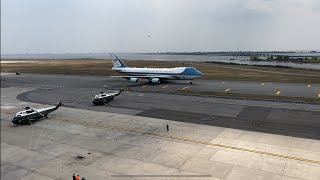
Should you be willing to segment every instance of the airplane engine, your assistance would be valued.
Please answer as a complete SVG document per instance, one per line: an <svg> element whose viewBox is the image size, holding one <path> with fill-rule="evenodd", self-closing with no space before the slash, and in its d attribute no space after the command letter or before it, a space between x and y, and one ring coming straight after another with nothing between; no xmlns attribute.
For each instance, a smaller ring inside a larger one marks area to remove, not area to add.
<svg viewBox="0 0 320 180"><path fill-rule="evenodd" d="M134 83L138 83L139 82L138 78L131 78L127 81Z"/></svg>
<svg viewBox="0 0 320 180"><path fill-rule="evenodd" d="M153 78L149 81L154 84L159 84L160 83L160 79L158 78Z"/></svg>

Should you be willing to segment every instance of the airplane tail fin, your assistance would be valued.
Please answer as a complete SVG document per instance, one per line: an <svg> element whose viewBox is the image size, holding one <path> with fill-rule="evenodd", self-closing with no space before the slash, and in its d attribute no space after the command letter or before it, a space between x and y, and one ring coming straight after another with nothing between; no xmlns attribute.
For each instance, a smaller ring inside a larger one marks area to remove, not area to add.
<svg viewBox="0 0 320 180"><path fill-rule="evenodd" d="M112 60L113 64L113 68L126 68L127 67L113 52L111 55L110 53Z"/></svg>
<svg viewBox="0 0 320 180"><path fill-rule="evenodd" d="M63 105L61 101L60 100L59 104L56 105L55 109L57 109L61 106Z"/></svg>

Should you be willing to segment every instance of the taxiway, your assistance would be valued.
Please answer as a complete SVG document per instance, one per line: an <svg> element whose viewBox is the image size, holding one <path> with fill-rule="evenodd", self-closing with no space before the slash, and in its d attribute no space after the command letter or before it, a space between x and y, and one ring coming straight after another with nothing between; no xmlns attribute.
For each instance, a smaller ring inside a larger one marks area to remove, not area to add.
<svg viewBox="0 0 320 180"><path fill-rule="evenodd" d="M101 77L61 76L48 75L44 76L28 75L28 78L14 75L1 76L1 179L70 179L73 173L79 174L89 179L211 179L218 180L257 179L296 180L316 180L320 178L320 153L319 128L320 106L315 104L291 103L203 97L176 95L167 92L139 91L134 91L134 87L119 96L106 106L93 106L91 102L93 94L119 88ZM45 104L54 104L60 100L64 100L65 106L49 115L49 119L44 119L30 125L22 126L13 125L11 120L15 112L22 109L26 106L39 107ZM166 132L166 124L170 125L170 131Z"/></svg>
<svg viewBox="0 0 320 180"><path fill-rule="evenodd" d="M175 81L168 84L153 85L143 84L131 84L125 81L96 76L91 77L81 76L45 75L27 75L19 76L11 75L2 77L2 86L7 87L24 87L35 88L35 91L30 91L20 94L17 98L24 101L47 104L55 104L61 99L66 106L91 110L140 116L172 120L200 124L233 128L261 132L293 136L305 138L320 139L320 105L314 104L262 101L253 100L220 98L178 95L172 94L178 89L185 87L185 82ZM93 106L92 101L94 95L102 91L111 91L120 89L124 84L131 91L126 91L121 95L115 98L115 101L110 103L106 106ZM303 88L301 84L296 85L294 84L281 83L280 85L274 84L269 85L271 89L282 88L288 89ZM205 85L206 81L200 81L190 87L194 89L207 88L216 88L213 84L218 82L212 82ZM262 86L251 82L244 82L243 85L239 82L226 82L220 84L231 84L240 88L254 86ZM312 88L305 87L305 91L297 91L303 96L309 97L309 91L315 93L317 89L320 85L313 85ZM267 93L267 90L261 91L261 93Z"/></svg>

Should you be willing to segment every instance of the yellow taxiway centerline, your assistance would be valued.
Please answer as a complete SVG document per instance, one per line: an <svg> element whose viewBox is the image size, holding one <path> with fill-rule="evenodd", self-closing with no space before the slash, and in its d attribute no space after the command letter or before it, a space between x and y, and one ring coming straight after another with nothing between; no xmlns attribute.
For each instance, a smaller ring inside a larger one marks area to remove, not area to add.
<svg viewBox="0 0 320 180"><path fill-rule="evenodd" d="M278 95L282 92L278 91L277 90L276 95Z"/></svg>

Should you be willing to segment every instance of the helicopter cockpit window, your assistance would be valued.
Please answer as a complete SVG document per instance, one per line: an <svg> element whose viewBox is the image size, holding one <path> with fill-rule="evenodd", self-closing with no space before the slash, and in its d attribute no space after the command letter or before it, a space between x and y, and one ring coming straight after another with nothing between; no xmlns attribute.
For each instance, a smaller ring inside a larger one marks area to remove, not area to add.
<svg viewBox="0 0 320 180"><path fill-rule="evenodd" d="M34 112L34 110L27 110L26 113L30 113Z"/></svg>

